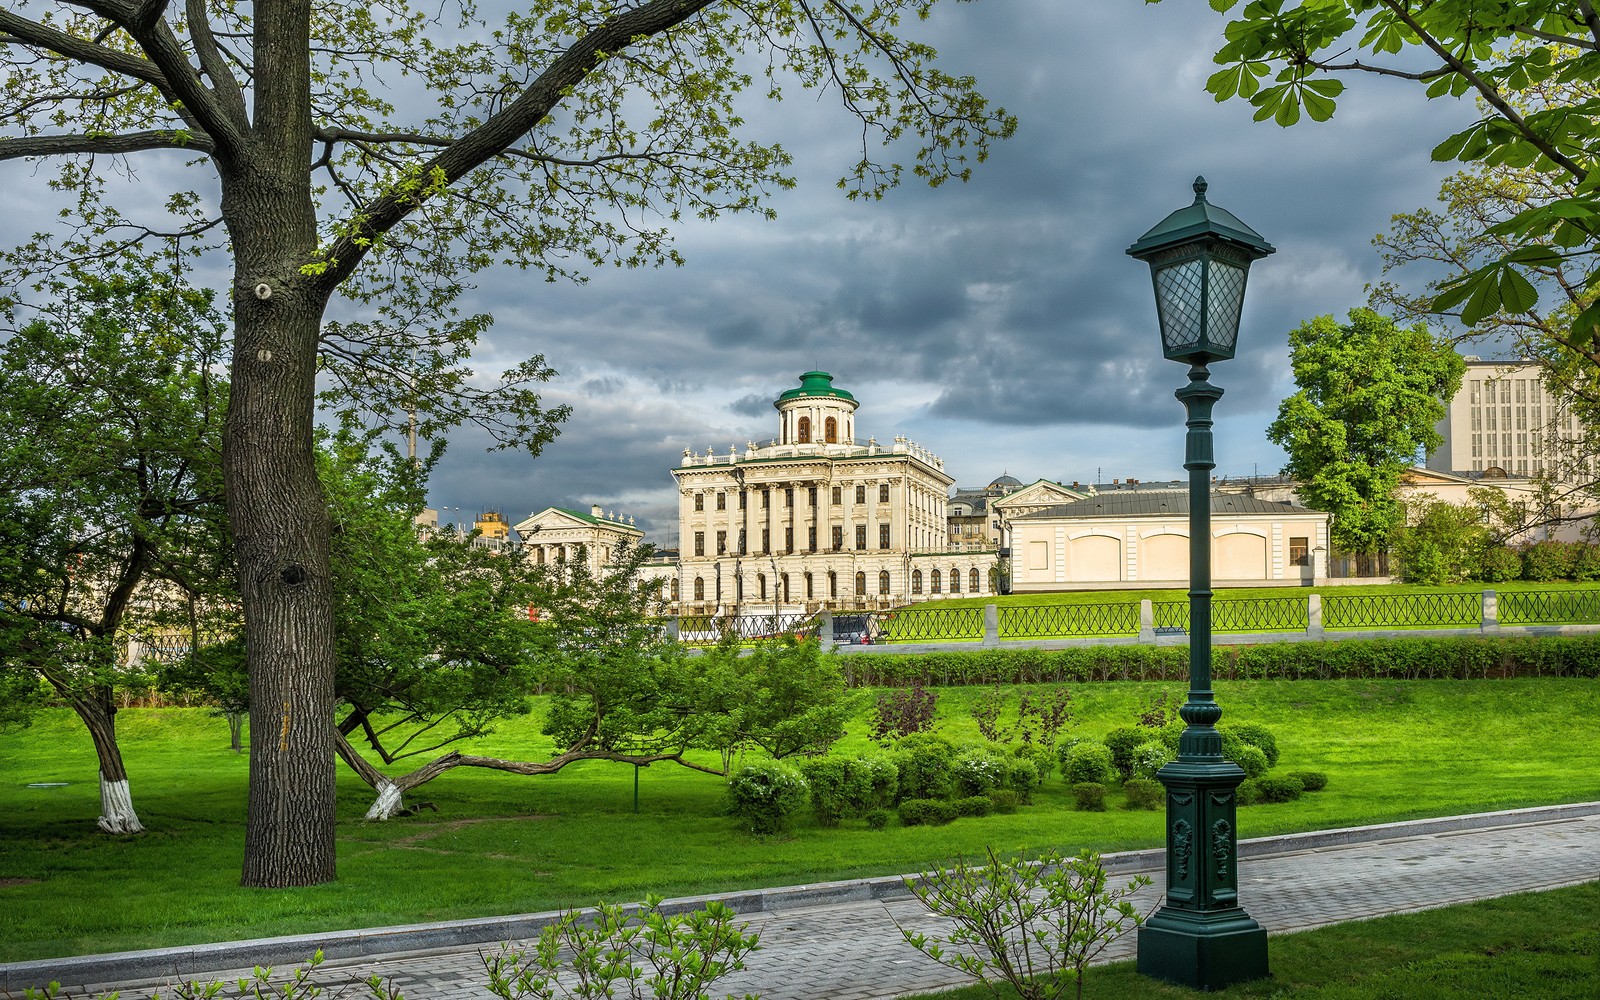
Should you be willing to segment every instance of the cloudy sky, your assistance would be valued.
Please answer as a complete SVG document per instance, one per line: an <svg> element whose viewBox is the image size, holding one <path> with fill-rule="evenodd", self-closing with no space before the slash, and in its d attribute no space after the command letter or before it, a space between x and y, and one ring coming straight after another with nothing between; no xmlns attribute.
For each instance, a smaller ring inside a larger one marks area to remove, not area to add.
<svg viewBox="0 0 1600 1000"><path fill-rule="evenodd" d="M537 460L484 447L465 432L453 440L430 499L451 520L498 508L515 521L548 505L603 507L636 516L658 544L677 544L672 469L685 449L724 451L777 433L771 401L810 368L827 370L859 399L858 438L906 436L941 456L960 485L980 485L1005 472L1024 480L1171 479L1182 474L1182 407L1171 397L1186 369L1161 359L1148 268L1122 253L1146 229L1192 200L1191 180L1205 174L1211 201L1236 213L1278 248L1252 270L1238 357L1212 370L1227 394L1218 407L1217 472L1228 475L1277 472L1284 458L1263 432L1290 389L1285 334L1301 320L1362 305L1381 264L1370 243L1394 214L1432 203L1446 168L1427 159L1432 145L1477 117L1470 101L1423 101L1415 84L1354 78L1332 123L1255 124L1245 103L1216 104L1202 89L1225 21L1199 0L990 0L945 4L924 28L949 71L975 75L987 97L1021 116L1020 128L965 185L899 189L880 202L851 204L833 184L857 156L849 121L834 99L800 94L751 114L757 136L780 140L795 156L800 188L774 198L777 222L735 217L679 229L683 268L599 271L583 286L548 285L507 269L485 273L464 308L496 316L479 356L487 372L540 352L560 374L546 395L574 408L562 434Z"/></svg>

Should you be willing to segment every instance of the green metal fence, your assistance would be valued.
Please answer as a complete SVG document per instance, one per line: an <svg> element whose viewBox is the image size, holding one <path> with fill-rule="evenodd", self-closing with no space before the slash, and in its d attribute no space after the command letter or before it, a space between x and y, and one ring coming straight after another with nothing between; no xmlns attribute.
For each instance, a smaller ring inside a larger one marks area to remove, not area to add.
<svg viewBox="0 0 1600 1000"><path fill-rule="evenodd" d="M1482 596L1477 593L1327 595L1323 597L1323 628L1336 630L1434 627L1466 627L1480 625L1482 618Z"/></svg>
<svg viewBox="0 0 1600 1000"><path fill-rule="evenodd" d="M1499 623L1512 625L1563 624L1581 624L1600 623L1600 590L1563 590L1559 591L1513 591L1498 595Z"/></svg>
<svg viewBox="0 0 1600 1000"><path fill-rule="evenodd" d="M1001 606L997 608L999 638L1006 639L1137 635L1140 629L1138 604L1126 602L1114 603Z"/></svg>

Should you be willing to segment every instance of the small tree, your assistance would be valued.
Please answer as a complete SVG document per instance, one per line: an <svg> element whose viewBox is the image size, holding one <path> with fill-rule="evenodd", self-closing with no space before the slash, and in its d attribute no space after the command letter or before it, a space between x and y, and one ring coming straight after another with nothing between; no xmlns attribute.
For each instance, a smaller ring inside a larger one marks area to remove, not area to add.
<svg viewBox="0 0 1600 1000"><path fill-rule="evenodd" d="M1069 860L1052 851L1033 863L1021 858L1003 859L988 847L988 863L974 866L960 860L952 867L905 880L908 888L930 912L955 921L955 929L940 939L900 928L905 941L937 962L967 974L993 988L997 982L1009 983L1023 1000L1054 1000L1065 995L1070 985L1081 1000L1084 974L1089 964L1124 933L1144 921L1128 897L1152 883L1145 875L1136 876L1123 888L1110 888L1099 855L1088 850Z"/></svg>
<svg viewBox="0 0 1600 1000"><path fill-rule="evenodd" d="M919 679L914 678L909 687L897 688L877 696L873 725L873 738L882 745L887 746L907 736L933 731L938 694L924 687Z"/></svg>
<svg viewBox="0 0 1600 1000"><path fill-rule="evenodd" d="M1475 578L1481 570L1484 552L1490 543L1490 533L1478 508L1447 503L1434 495L1423 493L1407 500L1405 524L1393 536L1391 550L1400 559L1400 572L1404 582L1431 585L1461 582Z"/></svg>

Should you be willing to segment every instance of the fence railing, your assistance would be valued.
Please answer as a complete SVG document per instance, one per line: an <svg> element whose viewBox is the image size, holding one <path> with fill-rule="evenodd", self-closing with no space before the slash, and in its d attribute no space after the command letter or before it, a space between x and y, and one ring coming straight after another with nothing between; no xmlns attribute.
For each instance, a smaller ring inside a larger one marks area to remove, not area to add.
<svg viewBox="0 0 1600 1000"><path fill-rule="evenodd" d="M1224 598L1211 602L1211 632L1236 635L1406 630L1417 629L1474 629L1506 626L1600 625L1600 589L1486 592L1355 594ZM891 610L832 612L836 631L843 627L860 644L1109 638L1152 641L1190 632L1188 601L1127 600L1094 603L950 607L935 603ZM820 635L821 614L786 613L729 616L691 615L678 619L679 640L691 645L710 645L730 630L744 640L783 634Z"/></svg>

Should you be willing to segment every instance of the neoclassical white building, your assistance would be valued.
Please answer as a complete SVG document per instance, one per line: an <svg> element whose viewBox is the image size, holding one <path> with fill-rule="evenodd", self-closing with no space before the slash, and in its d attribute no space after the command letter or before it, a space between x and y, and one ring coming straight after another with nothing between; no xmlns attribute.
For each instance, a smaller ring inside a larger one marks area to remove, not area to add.
<svg viewBox="0 0 1600 1000"><path fill-rule="evenodd" d="M858 443L854 419L859 403L849 391L835 387L830 373L812 370L775 400L779 435L762 447L752 442L724 453L684 451L682 463L672 471L679 490L680 555L675 589L684 613L756 613L773 610L789 613L830 608L889 607L922 600L991 593L995 549L949 544L949 491L954 482L941 459L901 436L881 445L874 437Z"/></svg>
<svg viewBox="0 0 1600 1000"><path fill-rule="evenodd" d="M560 507L548 507L529 516L514 526L529 560L540 565L562 561L584 560L593 573L599 574L603 567L615 561L624 549L638 544L645 533L632 523L632 518L612 513L608 515L596 504L588 513Z"/></svg>

